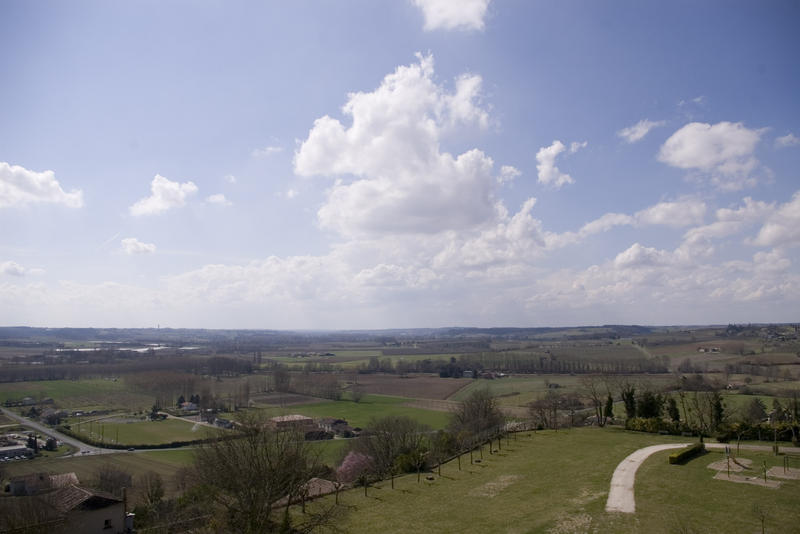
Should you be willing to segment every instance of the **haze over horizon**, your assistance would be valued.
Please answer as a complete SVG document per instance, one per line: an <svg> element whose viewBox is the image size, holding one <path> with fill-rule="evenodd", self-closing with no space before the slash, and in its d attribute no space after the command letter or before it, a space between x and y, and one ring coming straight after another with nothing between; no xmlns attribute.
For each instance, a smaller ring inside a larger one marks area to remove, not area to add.
<svg viewBox="0 0 800 534"><path fill-rule="evenodd" d="M147 327L305 330L630 324L667 325L797 322L800 291L800 70L797 2L571 2L550 4L508 0L424 0L264 3L100 2L10 1L0 7L0 324L63 327Z"/></svg>

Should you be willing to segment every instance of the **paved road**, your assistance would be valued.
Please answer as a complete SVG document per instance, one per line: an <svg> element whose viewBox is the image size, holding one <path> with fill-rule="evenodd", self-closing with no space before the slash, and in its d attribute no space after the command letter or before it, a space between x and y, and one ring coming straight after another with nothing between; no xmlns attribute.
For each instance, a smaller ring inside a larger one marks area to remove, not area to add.
<svg viewBox="0 0 800 534"><path fill-rule="evenodd" d="M103 448L92 446L64 434L52 428L16 414L4 408L0 408L5 415L43 434L53 437L62 442L76 448L79 452L78 454L102 454L117 453L121 452L120 450Z"/></svg>
<svg viewBox="0 0 800 534"><path fill-rule="evenodd" d="M690 444L665 444L663 445L656 445L637 450L624 459L617 467L613 473L606 508L607 512L635 513L634 485L636 472L641 464L651 455L660 451L686 447ZM754 445L740 445L741 449L762 452L772 452L772 446ZM736 444L706 443L706 448L719 450L729 446L735 451ZM796 454L800 452L800 447L780 447L779 452Z"/></svg>

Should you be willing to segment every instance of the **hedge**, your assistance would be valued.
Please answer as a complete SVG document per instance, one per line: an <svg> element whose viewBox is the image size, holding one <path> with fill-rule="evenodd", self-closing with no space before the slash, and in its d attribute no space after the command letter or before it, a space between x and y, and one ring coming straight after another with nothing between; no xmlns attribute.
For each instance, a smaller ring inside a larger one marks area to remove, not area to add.
<svg viewBox="0 0 800 534"><path fill-rule="evenodd" d="M123 444L103 442L89 437L83 434L78 434L66 426L60 426L55 429L64 434L72 437L91 446L102 448L111 449L126 450L130 448L141 449L167 449L199 444L209 442L209 438L183 441L175 441L167 443L157 444Z"/></svg>
<svg viewBox="0 0 800 534"><path fill-rule="evenodd" d="M701 454L705 451L705 447L704 443L697 443L691 446L673 453L669 457L669 464L678 464L683 463L696 456Z"/></svg>

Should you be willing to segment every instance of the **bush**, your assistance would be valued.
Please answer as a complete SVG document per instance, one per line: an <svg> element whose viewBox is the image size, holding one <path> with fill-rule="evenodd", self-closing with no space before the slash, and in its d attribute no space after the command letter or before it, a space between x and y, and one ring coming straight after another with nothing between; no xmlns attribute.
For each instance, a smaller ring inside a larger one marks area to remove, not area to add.
<svg viewBox="0 0 800 534"><path fill-rule="evenodd" d="M680 422L667 421L659 417L649 418L643 418L636 417L625 420L625 428L628 430L643 432L656 433L679 434L682 429Z"/></svg>
<svg viewBox="0 0 800 534"><path fill-rule="evenodd" d="M696 443L696 444L671 454L669 457L669 464L681 464L701 454L705 451L705 447L704 443Z"/></svg>

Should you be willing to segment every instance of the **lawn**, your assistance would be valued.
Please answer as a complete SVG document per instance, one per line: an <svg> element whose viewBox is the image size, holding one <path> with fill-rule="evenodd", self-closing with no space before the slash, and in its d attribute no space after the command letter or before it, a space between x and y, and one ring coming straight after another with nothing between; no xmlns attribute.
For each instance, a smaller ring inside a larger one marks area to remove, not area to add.
<svg viewBox="0 0 800 534"><path fill-rule="evenodd" d="M90 436L97 440L103 438L106 443L114 443L126 445L162 444L177 441L189 441L204 438L209 431L217 432L217 430L201 425L197 425L178 419L168 419L161 421L141 421L125 423L96 421L91 424L87 423L73 424L71 429L79 435Z"/></svg>
<svg viewBox="0 0 800 534"><path fill-rule="evenodd" d="M288 408L263 408L270 417L279 415L294 414L299 414L314 418L329 417L344 419L353 427L365 427L371 419L391 415L405 415L433 428L442 428L446 426L449 420L449 414L441 412L406 406L407 398L378 395L365 395L363 399L357 403L348 400L336 401L327 401L316 403L299 405Z"/></svg>
<svg viewBox="0 0 800 534"><path fill-rule="evenodd" d="M645 462L637 477L637 513L632 515L605 513L605 505L611 476L618 463L634 450L657 443L681 442L681 438L627 432L615 429L584 428L558 432L550 431L520 435L516 441L504 442L502 452L489 456L484 448L483 463L470 465L468 456L462 457L462 471L454 460L444 466L441 478L435 473L432 481L418 483L415 474L395 480L395 490L385 481L370 489L366 498L360 488L340 494L340 502L351 509L340 526L343 531L351 533L389 532L531 533L612 532L618 533L719 532L756 532L757 524L752 521L751 506L754 501L769 506L774 516L782 515L791 519L775 520L769 532L791 532L798 520L797 503L800 496L800 481L791 481L774 490L712 480L713 472L704 467L714 458L701 457L682 466L670 466L667 462L668 452L656 454ZM678 530L673 521L680 517L687 519L692 530Z"/></svg>

